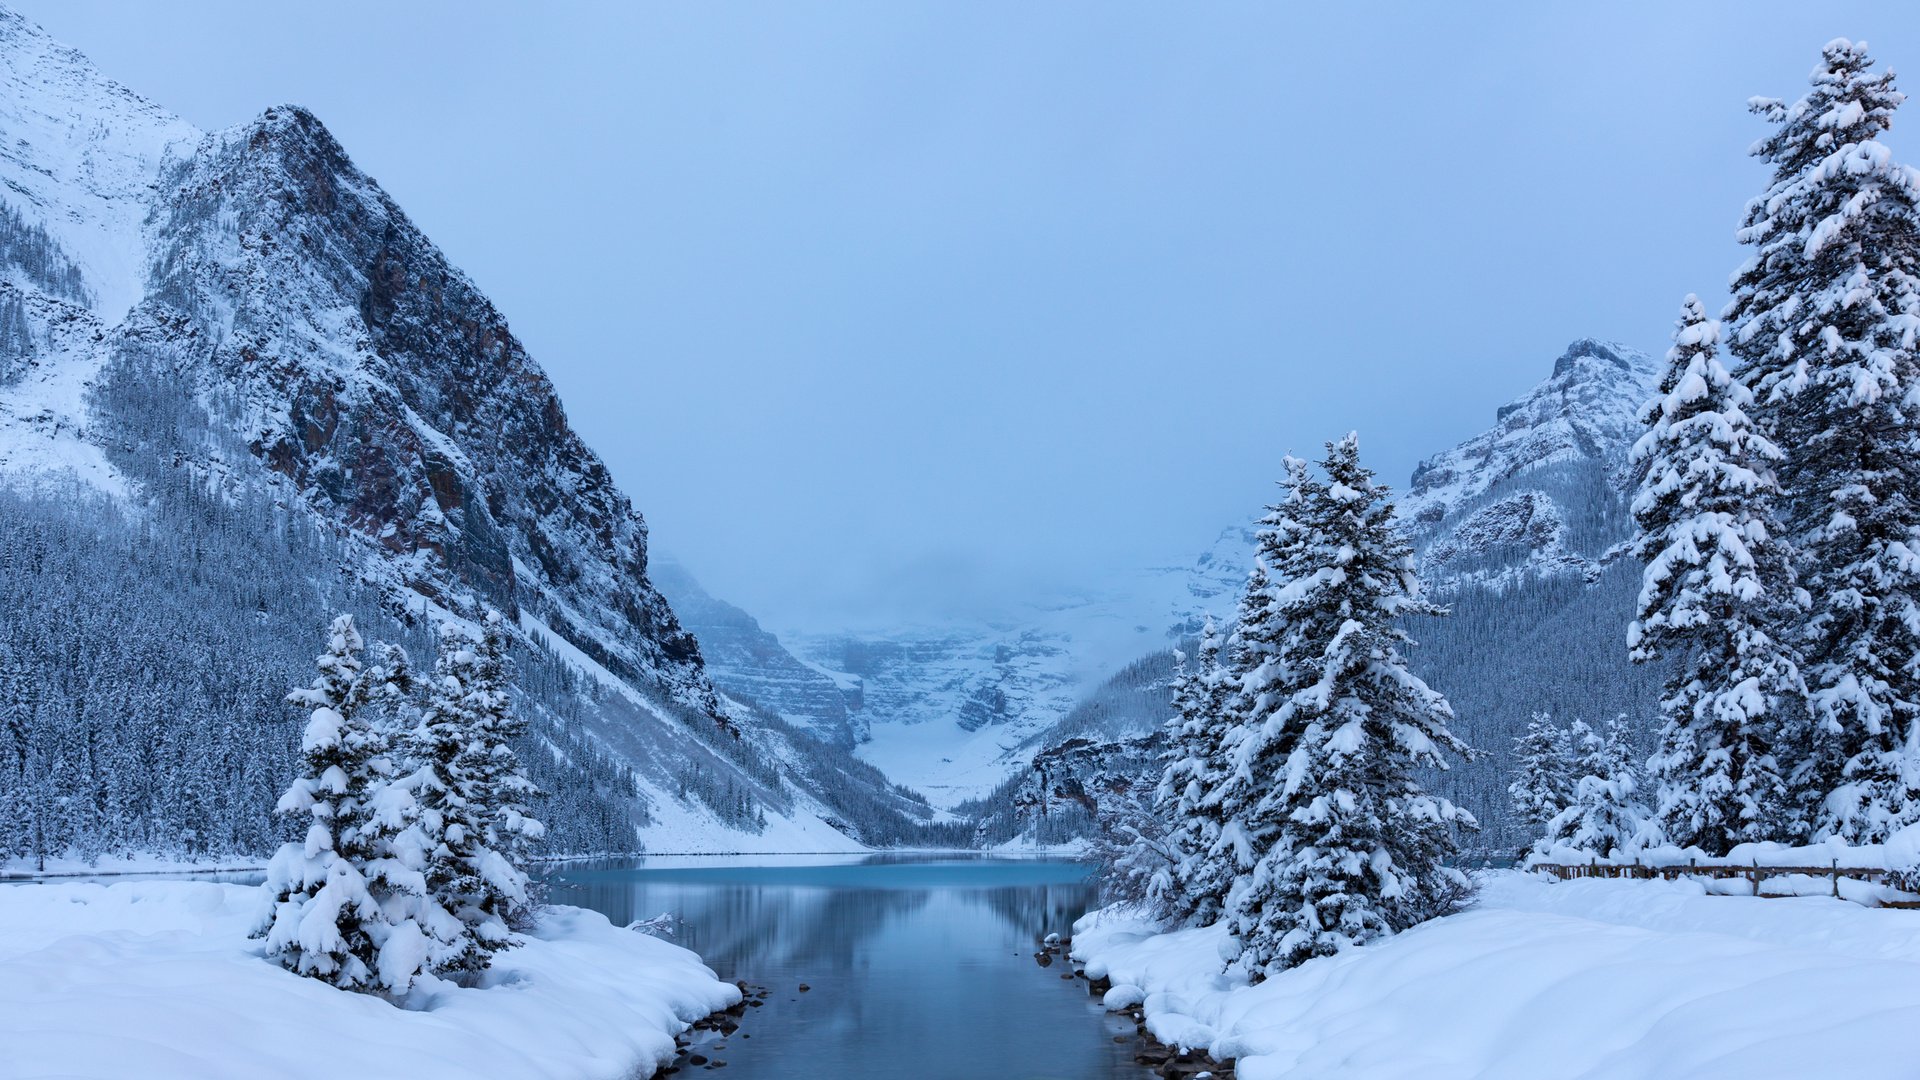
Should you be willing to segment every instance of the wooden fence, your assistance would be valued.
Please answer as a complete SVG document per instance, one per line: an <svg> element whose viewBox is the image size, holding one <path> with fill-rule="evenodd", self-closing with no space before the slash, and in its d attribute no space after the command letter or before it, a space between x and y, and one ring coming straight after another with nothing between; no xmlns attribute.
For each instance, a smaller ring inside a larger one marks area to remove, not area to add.
<svg viewBox="0 0 1920 1080"><path fill-rule="evenodd" d="M1831 896L1841 898L1840 881L1844 878L1888 885L1893 872L1882 868L1842 867L1835 860L1830 866L1770 866L1691 862L1685 865L1602 864L1597 862L1585 864L1541 863L1527 868L1550 873L1563 880L1590 878L1638 879L1643 880L1692 878L1745 879L1751 884L1750 896L1779 899L1807 893L1767 893L1762 890L1762 883L1769 877L1800 876L1831 879ZM1872 906L1920 910L1920 900L1883 900Z"/></svg>

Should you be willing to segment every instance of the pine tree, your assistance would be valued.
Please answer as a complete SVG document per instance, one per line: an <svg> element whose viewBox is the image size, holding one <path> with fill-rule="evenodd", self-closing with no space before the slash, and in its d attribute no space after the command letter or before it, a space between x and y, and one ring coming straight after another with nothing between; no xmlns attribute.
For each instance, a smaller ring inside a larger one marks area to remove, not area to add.
<svg viewBox="0 0 1920 1080"><path fill-rule="evenodd" d="M1226 893L1232 881L1231 864L1212 854L1221 832L1220 805L1209 797L1217 791L1225 773L1223 745L1233 723L1229 708L1229 680L1220 663L1222 641L1210 614L1204 625L1192 670L1178 653L1173 698L1174 716L1168 721L1166 765L1155 795L1162 819L1168 822L1167 848L1173 861L1164 907L1167 917L1189 925L1210 925L1221 917Z"/></svg>
<svg viewBox="0 0 1920 1080"><path fill-rule="evenodd" d="M1639 799L1640 775L1634 764L1627 721L1621 716L1610 723L1604 737L1578 719L1570 727L1571 741L1577 757L1575 768L1577 775L1572 802L1549 823L1542 848L1564 845L1604 858L1616 857L1652 839L1645 834L1648 816Z"/></svg>
<svg viewBox="0 0 1920 1080"><path fill-rule="evenodd" d="M1159 917L1168 917L1175 906L1173 874L1175 863L1168 820L1153 792L1164 771L1156 758L1149 758L1130 769L1109 758L1077 783L1082 795L1092 803L1093 826L1088 853L1102 871L1102 900L1107 903L1127 904Z"/></svg>
<svg viewBox="0 0 1920 1080"><path fill-rule="evenodd" d="M1877 140L1904 99L1889 72L1873 73L1865 47L1839 38L1825 46L1808 95L1792 105L1757 98L1751 108L1777 126L1753 151L1774 168L1768 191L1749 205L1739 237L1754 253L1737 274L1726 320L1765 435L1786 452L1780 467L1787 528L1800 554L1800 579L1812 600L1802 667L1814 719L1813 730L1786 742L1806 746L1808 755L1789 769L1790 795L1810 819L1814 837L1872 843L1920 815L1920 777L1909 749L1920 708L1920 559L1920 446L1914 417L1920 382L1915 353L1915 322L1920 306L1920 181Z"/></svg>
<svg viewBox="0 0 1920 1080"><path fill-rule="evenodd" d="M256 935L266 938L265 952L290 970L343 988L404 992L458 932L450 917L429 899L419 868L417 830L412 830L411 793L392 783L391 735L379 722L379 712L404 690L403 654L386 653L386 664L366 669L359 658L364 644L349 614L333 621L327 646L316 662L319 674L309 688L291 692L288 702L311 709L302 742L302 769L279 804L279 812L309 819L304 840L283 845L270 862L264 889L271 905Z"/></svg>
<svg viewBox="0 0 1920 1080"><path fill-rule="evenodd" d="M425 710L414 737L414 752L420 767L410 785L419 799L427 848L425 875L429 892L464 924L459 947L440 957L438 970L467 975L485 969L494 953L513 944L512 926L523 918L530 901L524 845L540 836L539 823L526 814L524 802L533 792L507 742L521 731L508 700L504 625L497 613L491 613L478 640L461 622L444 624Z"/></svg>
<svg viewBox="0 0 1920 1080"><path fill-rule="evenodd" d="M1788 629L1802 613L1788 552L1773 511L1779 488L1774 471L1782 452L1753 427L1750 391L1716 359L1718 328L1691 294L1684 303L1660 396L1642 414L1649 429L1631 451L1642 478L1632 508L1638 528L1633 551L1646 565L1636 618L1627 631L1631 658L1640 663L1664 658L1669 664L1660 746L1651 764L1657 786L1655 815L1668 842L1720 855L1741 842L1793 839L1775 744L1781 733L1805 728L1805 694Z"/></svg>
<svg viewBox="0 0 1920 1080"><path fill-rule="evenodd" d="M1535 711L1525 732L1514 740L1515 778L1507 789L1516 818L1537 830L1543 830L1572 800L1573 781L1566 755L1566 733L1552 723L1550 714Z"/></svg>
<svg viewBox="0 0 1920 1080"><path fill-rule="evenodd" d="M1445 613L1423 598L1410 547L1396 526L1386 490L1359 462L1356 435L1328 444L1324 483L1297 472L1291 519L1299 528L1284 580L1275 578L1270 617L1281 629L1272 663L1293 689L1273 705L1241 747L1240 766L1255 776L1264 795L1252 806L1245 832L1263 842L1254 869L1236 884L1229 901L1228 922L1242 968L1255 978L1406 928L1455 904L1468 888L1465 876L1442 862L1456 850L1453 828L1473 826L1470 814L1423 789L1416 775L1422 769L1447 767L1445 755L1470 753L1448 728L1453 713L1445 699L1408 670L1400 648L1411 640L1401 624L1410 617ZM1270 751L1287 743L1284 758Z"/></svg>
<svg viewBox="0 0 1920 1080"><path fill-rule="evenodd" d="M1273 881L1249 878L1259 861L1282 843L1281 822L1255 813L1277 776L1282 775L1297 734L1281 713L1303 682L1299 635L1277 603L1281 591L1296 577L1308 573L1309 527L1302 517L1312 482L1308 462L1290 455L1283 459L1282 498L1267 508L1256 531L1254 561L1236 611L1234 630L1227 646L1229 662L1222 679L1224 721L1210 759L1218 780L1200 803L1218 821L1218 833L1204 859L1198 860L1190 876L1206 882L1225 916L1238 892L1241 905L1256 909L1268 899Z"/></svg>
<svg viewBox="0 0 1920 1080"><path fill-rule="evenodd" d="M533 817L530 803L539 793L520 763L512 744L526 734L527 722L511 705L507 632L502 614L489 610L480 643L478 672L487 707L482 714L488 746L483 788L489 813L486 824L488 844L506 861L494 886L502 898L502 908L510 925L522 925L529 916L532 895L526 870L532 863L534 850L546 833L543 824ZM741 821L751 820L752 801L743 789Z"/></svg>

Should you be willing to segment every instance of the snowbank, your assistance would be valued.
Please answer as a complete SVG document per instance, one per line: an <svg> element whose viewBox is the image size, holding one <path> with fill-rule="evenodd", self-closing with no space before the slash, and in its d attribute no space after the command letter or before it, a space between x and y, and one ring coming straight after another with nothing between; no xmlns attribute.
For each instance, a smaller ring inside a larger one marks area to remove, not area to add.
<svg viewBox="0 0 1920 1080"><path fill-rule="evenodd" d="M1486 874L1478 907L1340 956L1317 960L1253 988L1219 974L1220 927L1155 935L1151 926L1111 911L1092 914L1077 925L1072 949L1091 977L1111 979L1110 1008L1143 1002L1149 1030L1160 1040L1236 1059L1241 1080L1287 1077L1645 1077L1784 1077L1906 1074L1912 1070L1911 1032L1920 1026L1920 912L1872 909L1822 898L1763 899L1708 896L1697 882L1591 880L1553 883L1531 874Z"/></svg>
<svg viewBox="0 0 1920 1080"><path fill-rule="evenodd" d="M526 946L500 955L481 989L425 979L401 1008L292 975L260 957L258 943L245 937L261 905L257 888L201 882L137 881L107 885L71 883L0 885L0 1077L194 1078L486 1077L631 1078L673 1059L675 1033L741 997L685 949L613 926L598 913L565 907L549 908Z"/></svg>

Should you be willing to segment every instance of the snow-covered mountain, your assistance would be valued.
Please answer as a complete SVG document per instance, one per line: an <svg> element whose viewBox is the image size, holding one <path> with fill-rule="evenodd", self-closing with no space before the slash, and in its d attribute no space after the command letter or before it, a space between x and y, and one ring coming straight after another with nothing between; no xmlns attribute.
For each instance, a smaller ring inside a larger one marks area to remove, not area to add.
<svg viewBox="0 0 1920 1080"><path fill-rule="evenodd" d="M1444 594L1471 585L1491 585L1565 576L1591 578L1620 554L1617 546L1629 537L1632 527L1626 508L1631 478L1626 455L1643 430L1638 411L1654 395L1662 370L1658 359L1619 343L1580 338L1555 360L1551 376L1495 411L1495 426L1419 463L1406 486L1394 492L1395 510L1415 544L1427 586ZM1229 618L1250 566L1254 527L1248 524L1231 526L1182 573L1194 615L1202 611Z"/></svg>
<svg viewBox="0 0 1920 1080"><path fill-rule="evenodd" d="M1552 375L1526 395L1496 410L1496 426L1420 464L1396 506L1419 548L1423 572L1433 588L1456 589L1465 585L1564 575L1592 577L1631 530L1623 499L1630 483L1626 454L1643 429L1637 414L1656 389L1661 371L1658 360L1621 344L1584 339L1575 342L1556 360Z"/></svg>
<svg viewBox="0 0 1920 1080"><path fill-rule="evenodd" d="M835 745L851 748L866 736L866 725L858 716L861 700L857 679L838 679L794 656L777 637L743 609L712 596L681 564L670 559L656 559L651 567L653 579L683 624L699 640L708 675L724 692L738 700L751 702Z"/></svg>
<svg viewBox="0 0 1920 1080"><path fill-rule="evenodd" d="M1623 712L1640 719L1651 716L1658 674L1627 663L1623 636L1639 581L1639 564L1621 557L1631 532L1629 450L1641 431L1637 411L1655 392L1661 371L1658 361L1625 345L1581 338L1555 360L1551 376L1495 412L1494 427L1422 462L1396 501L1431 592L1452 607L1452 616L1416 625L1412 660L1419 673L1451 698L1459 717L1455 731L1487 755L1452 771L1442 782L1483 820L1485 845L1503 848L1509 841L1503 778L1511 736L1535 709L1601 722ZM1059 722L1032 738L1030 750L1085 739L1114 743L1149 734L1164 717L1171 658L1164 650L1144 655L1097 687ZM1168 574L1182 586L1145 585L1157 595L1173 596L1173 637L1191 637L1204 612L1229 620L1251 564L1253 528L1236 524L1188 567ZM997 841L1026 826L1006 806L1020 794L1017 776L989 799L985 836Z"/></svg>
<svg viewBox="0 0 1920 1080"><path fill-rule="evenodd" d="M423 640L425 626L495 605L523 631L522 682L548 755L535 777L558 788L549 815L591 819L602 841L634 823L656 847L822 849L853 846L847 832L898 833L924 812L866 767L714 689L697 643L649 579L647 524L570 425L552 385L490 302L352 161L317 118L297 106L277 106L232 129L204 133L111 81L17 14L0 8L0 464L15 523L44 522L46 535L82 536L84 519L120 522L92 537L101 573L158 534L194 564L135 569L243 592L248 578L289 582L250 610L225 611L230 623L273 612L304 621L261 628L300 645L259 659L270 670L316 641L329 604L364 604L374 635ZM80 706L44 709L35 736L49 776L77 768L66 745L111 734ZM153 673L162 689L214 714L226 689L196 684L188 641ZM255 518L319 532L300 554L237 538ZM45 601L49 583L18 572L7 578L16 610ZM131 692L103 668L93 700ZM0 522L0 547L39 541ZM125 613L130 624L166 621L158 609ZM201 530L224 539L203 545L185 539ZM607 768L591 784L585 755ZM297 665L281 685L306 681Z"/></svg>
<svg viewBox="0 0 1920 1080"><path fill-rule="evenodd" d="M850 749L891 778L945 809L986 794L1033 755L1036 737L1066 717L1119 663L1165 640L1165 613L1178 610L1172 600L1149 600L1145 618L1131 611L1142 604L1133 594L1068 599L1028 607L1001 621L889 626L855 631L786 631L775 635L741 608L711 596L685 569L667 560L656 567L655 579L700 642L713 680L725 694L752 703L830 742ZM1144 576L1162 587L1177 583L1162 574Z"/></svg>
<svg viewBox="0 0 1920 1080"><path fill-rule="evenodd" d="M1495 426L1421 463L1397 501L1431 589L1457 607L1457 617L1421 627L1417 664L1462 707L1461 730L1495 754L1452 778L1463 790L1494 783L1508 730L1536 707L1597 719L1641 707L1651 684L1647 673L1626 664L1618 640L1638 571L1618 559L1629 532L1627 452L1640 429L1636 414L1660 378L1658 361L1625 345L1582 338L1568 346L1544 381L1495 412ZM986 795L1043 750L1071 739L1120 740L1144 734L1162 719L1172 646L1195 635L1205 614L1230 621L1251 562L1253 525L1230 525L1190 563L1115 576L1105 594L1035 605L994 624L888 628L868 633L768 632L739 610L696 591L670 594L708 648L727 657L712 667L721 686L774 708L792 721L854 746L861 757L945 807ZM1529 677L1489 687L1480 672L1492 668L1530 671Z"/></svg>
<svg viewBox="0 0 1920 1080"><path fill-rule="evenodd" d="M1020 744L1070 711L1085 687L1072 637L1043 623L1025 626L963 624L941 627L900 627L869 634L789 634L786 639L799 655L843 684L862 738L856 752L896 781L923 793L937 806L948 807L984 794L1026 759Z"/></svg>

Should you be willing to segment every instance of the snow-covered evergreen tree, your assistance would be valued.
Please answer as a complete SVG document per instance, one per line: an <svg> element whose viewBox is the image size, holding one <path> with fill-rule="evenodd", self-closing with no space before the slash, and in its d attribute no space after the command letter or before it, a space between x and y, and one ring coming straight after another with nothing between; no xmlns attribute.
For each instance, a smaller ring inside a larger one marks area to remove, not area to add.
<svg viewBox="0 0 1920 1080"><path fill-rule="evenodd" d="M1248 880L1260 859L1282 842L1281 822L1253 813L1285 766L1297 734L1279 714L1302 683L1299 644L1277 602L1281 591L1293 578L1306 572L1311 534L1302 516L1312 480L1308 462L1290 455L1284 459L1280 499L1267 508L1256 529L1254 561L1236 610L1222 681L1225 720L1211 756L1217 781L1200 803L1219 825L1207 856L1197 860L1188 878L1204 881L1225 915L1231 896L1239 891L1243 905L1256 908L1267 900L1271 880Z"/></svg>
<svg viewBox="0 0 1920 1080"><path fill-rule="evenodd" d="M526 871L545 832L544 825L532 815L531 801L538 795L512 745L526 733L528 723L513 707L509 692L511 682L506 627L500 611L490 609L484 621L476 670L479 688L485 691L484 730L488 745L482 788L487 809L486 842L505 859L504 875L494 883L510 925L524 927L530 914L533 895ZM750 797L743 794L743 801L752 809Z"/></svg>
<svg viewBox="0 0 1920 1080"><path fill-rule="evenodd" d="M1634 763L1630 733L1626 719L1620 716L1610 723L1604 737L1579 719L1570 724L1571 741L1578 756L1576 774L1572 802L1549 823L1542 847L1567 846L1603 858L1615 857L1659 838L1647 832L1649 816L1640 799L1641 777Z"/></svg>
<svg viewBox="0 0 1920 1080"><path fill-rule="evenodd" d="M1172 917L1177 906L1172 872L1177 864L1168 820L1155 788L1165 771L1157 760L1147 760L1134 772L1106 767L1083 781L1082 790L1092 803L1094 827L1089 838L1089 856L1101 868L1103 901L1110 904L1127 904L1159 917Z"/></svg>
<svg viewBox="0 0 1920 1080"><path fill-rule="evenodd" d="M1324 482L1295 470L1287 517L1294 531L1282 576L1274 577L1269 617L1279 630L1269 663L1288 691L1251 714L1235 766L1241 780L1263 793L1249 808L1241 830L1258 844L1256 864L1232 889L1227 917L1240 965L1254 978L1405 928L1456 903L1468 886L1463 874L1442 864L1456 849L1452 829L1474 824L1467 812L1423 789L1416 775L1422 769L1447 767L1446 755L1470 753L1448 728L1453 714L1444 697L1411 673L1401 655L1407 618L1445 612L1422 598L1411 549L1396 526L1386 491L1360 463L1356 435L1328 444Z"/></svg>
<svg viewBox="0 0 1920 1080"><path fill-rule="evenodd" d="M346 988L401 993L457 937L458 925L427 894L409 792L392 783L391 734L379 717L405 690L404 653L388 649L383 664L365 668L359 656L364 645L351 616L341 615L331 624L327 648L315 661L319 673L310 687L290 693L288 702L311 709L302 742L302 768L279 805L280 812L308 819L305 839L284 845L269 863L264 890L271 904L257 934L266 938L266 953L290 970Z"/></svg>
<svg viewBox="0 0 1920 1080"><path fill-rule="evenodd" d="M1557 727L1547 713L1535 712L1526 731L1514 740L1514 779L1507 789L1516 818L1541 832L1572 800L1573 780L1567 755L1567 737L1565 731Z"/></svg>
<svg viewBox="0 0 1920 1080"><path fill-rule="evenodd" d="M1775 518L1779 449L1753 426L1750 391L1717 360L1718 326L1690 294L1678 322L1661 395L1642 414L1649 428L1631 452L1642 479L1632 506L1638 528L1633 551L1646 564L1637 615L1627 634L1634 661L1666 660L1669 667L1659 748L1652 761L1656 817L1668 842L1721 854L1742 841L1795 840L1775 748L1778 739L1806 728L1805 694L1791 638L1802 611L1784 538Z"/></svg>
<svg viewBox="0 0 1920 1080"><path fill-rule="evenodd" d="M1914 337L1920 324L1920 178L1877 141L1903 100L1889 72L1874 73L1864 45L1838 38L1825 47L1808 95L1791 105L1756 98L1752 109L1777 126L1752 152L1774 166L1770 187L1749 205L1739 239L1754 251L1733 281L1729 347L1744 363L1739 373L1757 396L1756 413L1767 436L1786 453L1780 467L1789 533L1800 553L1800 581L1813 601L1802 666L1815 724L1805 741L1809 755L1789 768L1791 794L1810 817L1813 835L1871 843L1920 815L1920 782L1912 748L1920 702L1920 493L1920 440L1915 437L1920 384Z"/></svg>
<svg viewBox="0 0 1920 1080"><path fill-rule="evenodd" d="M496 951L513 944L512 926L523 918L530 899L524 844L539 837L539 823L526 814L525 801L533 793L507 741L520 732L507 693L504 625L493 611L478 639L460 622L447 622L443 627L424 714L413 740L419 769L410 783L422 808L421 827L426 838L426 881L433 896L460 919L464 929L459 947L438 958L438 969L452 974L483 971Z"/></svg>
<svg viewBox="0 0 1920 1080"><path fill-rule="evenodd" d="M1221 664L1222 641L1210 614L1205 621L1192 669L1181 655L1177 659L1173 699L1174 714L1167 724L1166 766L1155 794L1161 816L1168 824L1166 845L1173 862L1163 908L1167 917L1192 925L1210 925L1222 915L1224 899L1233 877L1231 864L1213 853L1221 831L1220 805L1215 796L1227 767L1223 747L1232 727L1229 679Z"/></svg>

